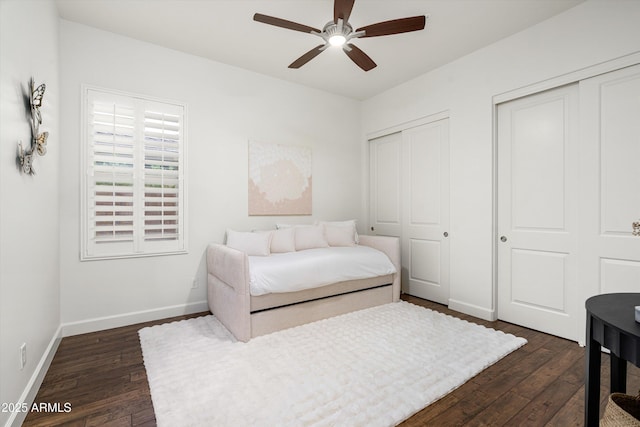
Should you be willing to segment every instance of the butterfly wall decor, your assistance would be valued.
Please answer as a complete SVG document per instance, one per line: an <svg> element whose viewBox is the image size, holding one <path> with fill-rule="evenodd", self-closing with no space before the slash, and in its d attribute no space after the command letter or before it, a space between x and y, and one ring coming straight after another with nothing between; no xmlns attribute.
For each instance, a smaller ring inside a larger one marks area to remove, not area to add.
<svg viewBox="0 0 640 427"><path fill-rule="evenodd" d="M36 141L36 147L37 153L41 156L45 155L47 150L46 147L47 140L49 133L50 132L44 132L42 133L37 135L35 139Z"/></svg>
<svg viewBox="0 0 640 427"><path fill-rule="evenodd" d="M30 107L31 137L31 143L28 148L24 148L21 140L18 145L18 161L20 169L23 173L32 175L36 173L33 167L33 160L35 152L41 156L45 155L47 151L46 145L49 132L40 132L39 128L42 123L42 117L41 108L46 87L44 83L36 87L34 79L31 78L29 84L30 93L28 94Z"/></svg>
<svg viewBox="0 0 640 427"><path fill-rule="evenodd" d="M30 149L24 150L23 145L22 147L22 142L19 142L18 149L18 156L20 167L23 172L27 174L36 174L32 167L33 161L33 151Z"/></svg>
<svg viewBox="0 0 640 427"><path fill-rule="evenodd" d="M43 123L42 122L40 108L42 104L42 101L46 87L44 83L40 85L34 89L34 82L32 78L30 82L31 90L31 95L30 102L31 106L32 114L35 118L39 124Z"/></svg>

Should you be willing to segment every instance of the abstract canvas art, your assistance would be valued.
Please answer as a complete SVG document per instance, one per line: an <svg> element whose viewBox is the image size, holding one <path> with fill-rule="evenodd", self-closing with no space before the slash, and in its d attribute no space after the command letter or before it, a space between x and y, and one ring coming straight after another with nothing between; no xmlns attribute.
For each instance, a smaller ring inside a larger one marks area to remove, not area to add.
<svg viewBox="0 0 640 427"><path fill-rule="evenodd" d="M312 215L312 159L310 147L282 145L249 141L249 170L248 207L249 215Z"/></svg>

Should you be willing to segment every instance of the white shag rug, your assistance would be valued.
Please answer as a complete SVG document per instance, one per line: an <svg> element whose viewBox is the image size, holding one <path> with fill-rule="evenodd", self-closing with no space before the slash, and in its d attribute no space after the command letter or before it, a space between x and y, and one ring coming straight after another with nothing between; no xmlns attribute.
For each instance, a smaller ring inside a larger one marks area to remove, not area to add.
<svg viewBox="0 0 640 427"><path fill-rule="evenodd" d="M487 367L526 343L526 340L402 301L347 314L255 338L246 343L238 342L212 315L140 329L139 334L157 422L161 426L394 426L455 389Z"/></svg>

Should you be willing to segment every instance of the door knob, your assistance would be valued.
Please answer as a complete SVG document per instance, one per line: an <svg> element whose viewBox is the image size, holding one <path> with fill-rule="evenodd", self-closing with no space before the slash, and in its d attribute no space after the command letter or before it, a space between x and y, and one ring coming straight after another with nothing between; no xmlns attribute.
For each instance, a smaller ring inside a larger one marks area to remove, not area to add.
<svg viewBox="0 0 640 427"><path fill-rule="evenodd" d="M633 232L631 233L635 236L640 236L640 219L639 221L633 222L632 225Z"/></svg>
<svg viewBox="0 0 640 427"><path fill-rule="evenodd" d="M505 236L501 236L500 238L501 242L505 242L507 241L507 237Z"/></svg>
<svg viewBox="0 0 640 427"><path fill-rule="evenodd" d="M375 231L375 229L372 225L371 227L371 231Z"/></svg>
<svg viewBox="0 0 640 427"><path fill-rule="evenodd" d="M445 231L443 234L444 237L448 237L449 233Z"/></svg>

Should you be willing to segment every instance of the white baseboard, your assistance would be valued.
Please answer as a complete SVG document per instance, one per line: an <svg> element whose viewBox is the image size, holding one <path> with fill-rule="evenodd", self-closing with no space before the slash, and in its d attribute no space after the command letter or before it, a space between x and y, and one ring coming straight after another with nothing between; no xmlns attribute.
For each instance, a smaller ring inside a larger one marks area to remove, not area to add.
<svg viewBox="0 0 640 427"><path fill-rule="evenodd" d="M493 310L456 300L453 299L449 299L448 307L453 310L457 311L485 320L489 321L493 321L497 319L496 315L495 310Z"/></svg>
<svg viewBox="0 0 640 427"><path fill-rule="evenodd" d="M52 361L62 338L62 326L59 326L50 341L46 349L27 384L22 394L19 399L19 404L26 404L25 406L31 408L41 385ZM22 425L29 411L12 412L4 427L18 427Z"/></svg>
<svg viewBox="0 0 640 427"><path fill-rule="evenodd" d="M109 329L141 323L166 318L207 311L209 310L207 301L198 302L183 304L155 309L90 319L74 322L62 323L62 336L64 337L99 331Z"/></svg>

